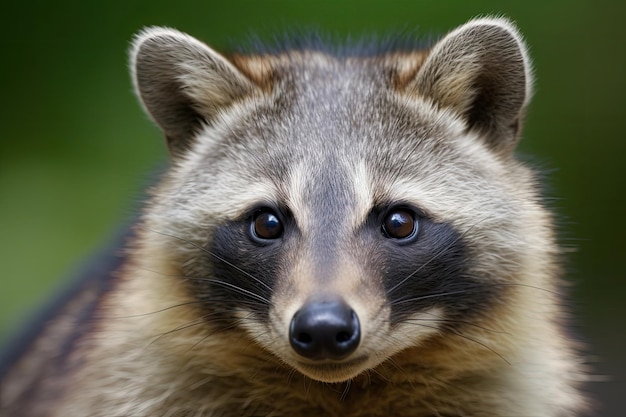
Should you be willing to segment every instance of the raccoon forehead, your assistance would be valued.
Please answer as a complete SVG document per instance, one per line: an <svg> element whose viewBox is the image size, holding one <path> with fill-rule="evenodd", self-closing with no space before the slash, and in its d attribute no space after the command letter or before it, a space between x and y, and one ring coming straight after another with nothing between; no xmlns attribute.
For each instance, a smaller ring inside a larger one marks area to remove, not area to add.
<svg viewBox="0 0 626 417"><path fill-rule="evenodd" d="M284 90L246 100L221 112L211 126L205 126L197 136L192 149L178 165L174 175L188 188L180 194L193 198L197 212L218 219L238 219L253 207L264 203L288 207L304 230L317 209L329 209L339 205L347 207L344 225L356 228L362 225L373 208L398 202L414 204L436 220L447 221L475 217L482 207L501 204L502 198L493 198L498 192L500 179L507 177L506 166L491 152L477 136L467 132L465 125L454 112L438 108L426 99L388 91L377 95L360 90L357 96L365 100L373 100L370 106L355 105L349 83L331 92L329 85L288 100ZM327 98L327 105L319 105L319 94ZM312 187L322 190L311 197ZM282 103L278 112L276 102Z"/></svg>

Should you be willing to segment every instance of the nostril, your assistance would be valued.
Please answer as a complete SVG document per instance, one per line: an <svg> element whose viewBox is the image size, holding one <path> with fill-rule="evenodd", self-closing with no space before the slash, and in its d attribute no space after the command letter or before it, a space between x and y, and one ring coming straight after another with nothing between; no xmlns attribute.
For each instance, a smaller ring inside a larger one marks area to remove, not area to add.
<svg viewBox="0 0 626 417"><path fill-rule="evenodd" d="M350 340L351 336L348 332L342 331L337 334L336 340L339 344L340 343L346 342Z"/></svg>
<svg viewBox="0 0 626 417"><path fill-rule="evenodd" d="M356 313L341 299L337 300L309 302L294 314L290 327L290 343L295 352L301 356L311 359L332 359L339 360L346 357L356 350L360 341L360 324Z"/></svg>
<svg viewBox="0 0 626 417"><path fill-rule="evenodd" d="M307 333L299 333L296 337L297 341L302 344L310 344L312 341L312 337Z"/></svg>

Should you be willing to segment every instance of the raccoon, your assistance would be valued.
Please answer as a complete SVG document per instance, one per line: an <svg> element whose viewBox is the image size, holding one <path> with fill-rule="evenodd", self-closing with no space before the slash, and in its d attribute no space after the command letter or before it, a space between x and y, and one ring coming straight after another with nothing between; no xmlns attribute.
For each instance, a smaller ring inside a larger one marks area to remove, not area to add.
<svg viewBox="0 0 626 417"><path fill-rule="evenodd" d="M408 48L404 45L369 48L280 47L249 54L221 55L196 39L170 28L149 27L135 37L129 57L135 89L144 109L165 134L172 164L154 189L116 270L93 273L74 293L3 374L1 396L3 416L266 416L559 417L583 415L589 407L580 386L587 375L575 342L563 331L567 316L561 302L561 251L556 241L552 215L543 205L537 174L514 156L534 77L524 40L512 22L499 17L474 19L445 35L430 48Z"/></svg>

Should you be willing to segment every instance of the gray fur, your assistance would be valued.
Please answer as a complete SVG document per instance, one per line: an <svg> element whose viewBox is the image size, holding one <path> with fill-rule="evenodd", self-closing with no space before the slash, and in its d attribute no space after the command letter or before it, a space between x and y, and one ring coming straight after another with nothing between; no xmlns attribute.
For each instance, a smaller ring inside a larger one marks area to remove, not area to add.
<svg viewBox="0 0 626 417"><path fill-rule="evenodd" d="M535 416L558 417L581 415L587 404L578 387L586 377L573 342L564 336L559 325L565 316L557 296L561 275L551 216L542 205L534 173L514 158L513 151L531 91L532 78L525 45L515 27L505 19L477 19L451 32L429 51L385 51L374 57L333 56L319 51L297 50L271 55L233 56L230 62L196 40L172 29L150 28L137 37L130 56L138 97L167 138L174 157L172 166L152 195L114 289L101 300L92 331L82 339L75 353L82 363L62 378L66 393L51 403L48 415L295 416ZM342 298L358 314L362 336L357 350L343 361L304 361L290 346L288 338L290 319L309 299ZM395 206L417 208L421 229L416 241L402 245L385 239L380 230L380 216ZM266 247L250 240L249 222L258 207L274 207L285 219L285 236Z"/></svg>

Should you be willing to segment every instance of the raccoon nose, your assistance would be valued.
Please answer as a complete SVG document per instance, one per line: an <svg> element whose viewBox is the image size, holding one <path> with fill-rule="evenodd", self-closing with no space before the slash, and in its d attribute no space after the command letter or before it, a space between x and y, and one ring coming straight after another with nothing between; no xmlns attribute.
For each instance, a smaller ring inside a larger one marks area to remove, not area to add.
<svg viewBox="0 0 626 417"><path fill-rule="evenodd" d="M292 319L290 327L290 344L296 353L306 358L315 360L330 359L339 360L346 357L356 350L360 340L360 326L358 316L350 306L342 300L325 301L308 302L295 313Z"/></svg>

